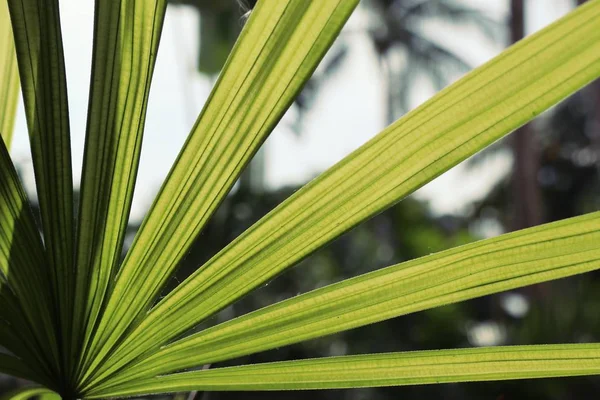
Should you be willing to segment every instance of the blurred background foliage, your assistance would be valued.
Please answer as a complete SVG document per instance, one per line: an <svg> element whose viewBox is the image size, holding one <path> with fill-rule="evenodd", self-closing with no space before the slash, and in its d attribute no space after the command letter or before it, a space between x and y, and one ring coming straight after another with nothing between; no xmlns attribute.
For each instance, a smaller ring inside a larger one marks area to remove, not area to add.
<svg viewBox="0 0 600 400"><path fill-rule="evenodd" d="M513 168L479 201L470 205L461 215L440 215L433 213L426 203L411 197L347 233L239 302L222 311L196 330L224 321L273 303L349 277L463 244L501 232L600 210L600 84L598 80L512 136L521 138L502 141L471 160L468 165L477 165L494 153L503 152L513 157ZM359 353L493 345L599 341L600 337L600 274L592 273L417 313L319 339L246 357L215 366ZM448 0L364 0L370 19L364 30L377 54L380 70L385 79L386 117L389 123L411 108L409 95L419 77L428 79L435 89L440 89L472 67L468 62L419 30L425 20L439 20L458 25L470 24L491 39L511 43L523 36L524 15L523 0L510 0L510 21L499 21L464 3ZM593 399L600 393L600 378L560 379L307 392L265 393L196 393L173 395L179 399L382 399ZM293 186L269 192L262 183L265 165L260 152L201 235L166 290L173 287L297 189ZM171 0L172 4L193 6L200 16L198 72L216 77L243 24L244 14L254 5L255 1L213 0ZM296 101L297 114L296 133L302 134L302 120L314 104L322 84L346 62L347 47L342 37ZM2 377L0 381L0 393L24 383ZM140 222L134 222L129 225L127 243L131 243Z"/></svg>

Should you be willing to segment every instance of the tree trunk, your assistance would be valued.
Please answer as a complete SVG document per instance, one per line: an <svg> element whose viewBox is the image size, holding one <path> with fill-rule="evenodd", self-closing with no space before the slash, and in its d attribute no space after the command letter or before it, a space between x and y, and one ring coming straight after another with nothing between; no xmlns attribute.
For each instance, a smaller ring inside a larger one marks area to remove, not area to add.
<svg viewBox="0 0 600 400"><path fill-rule="evenodd" d="M587 87L582 90L586 98L588 98L591 103L590 109L592 114L589 116L588 125L589 132L587 132L591 139L594 151L600 154L600 79L597 79ZM577 0L576 5L581 5L583 4L588 0Z"/></svg>
<svg viewBox="0 0 600 400"><path fill-rule="evenodd" d="M265 190L266 168L266 148L265 150L264 142L252 159L242 172L239 178L239 188L241 191L248 192L255 194L261 194Z"/></svg>
<svg viewBox="0 0 600 400"><path fill-rule="evenodd" d="M511 221L511 229L516 230L538 225L543 222L542 198L537 178L539 167L539 152L535 142L533 126L529 124L520 128L512 134L511 142L514 158L514 163L512 177L512 193L513 211ZM515 43L524 37L524 7L523 0L511 0L510 31L510 43Z"/></svg>

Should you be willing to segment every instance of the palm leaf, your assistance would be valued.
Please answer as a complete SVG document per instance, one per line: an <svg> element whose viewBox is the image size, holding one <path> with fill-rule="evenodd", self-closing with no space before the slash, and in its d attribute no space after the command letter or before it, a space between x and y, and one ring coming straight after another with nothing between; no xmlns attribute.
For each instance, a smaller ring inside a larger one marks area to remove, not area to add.
<svg viewBox="0 0 600 400"><path fill-rule="evenodd" d="M6 282L0 289L0 300L3 307L0 313L0 346L8 351L26 365L35 365L39 364L38 360L43 359L43 353L40 349L37 340L32 334L31 329L24 319L16 317L23 314L17 298L12 293ZM37 375L42 377L50 375L48 370L38 370Z"/></svg>
<svg viewBox="0 0 600 400"><path fill-rule="evenodd" d="M289 106L304 82L311 74L358 1L336 0L321 2L307 2L303 0L260 2L252 13L205 107L134 241L116 279L116 283L95 336L90 372L102 362L131 323L144 314L191 245L193 241L234 183L244 167Z"/></svg>
<svg viewBox="0 0 600 400"><path fill-rule="evenodd" d="M89 398L139 395L147 393L158 393L195 390L295 390L370 387L460 382L486 381L591 375L600 373L600 344L541 345L537 346L515 346L471 349L439 350L337 357L259 364L199 371L141 380L117 388L90 393Z"/></svg>
<svg viewBox="0 0 600 400"><path fill-rule="evenodd" d="M310 339L410 313L522 286L590 271L600 268L600 250L597 244L600 240L600 212L485 240L386 268L337 283L268 307L198 333L164 347L154 355L118 372L118 378L112 380L111 385L156 376L205 364L221 361Z"/></svg>
<svg viewBox="0 0 600 400"><path fill-rule="evenodd" d="M59 354L52 316L51 302L51 294L46 285L45 254L25 193L20 183L4 142L0 140L0 215L2 219L0 226L0 297L2 304L0 319L10 326L9 331L14 329L18 335L18 345L13 344L10 349L30 363L40 360L46 361L43 374L51 375L49 366L53 366L55 373L58 368L57 358ZM25 354L21 349L29 349Z"/></svg>
<svg viewBox="0 0 600 400"><path fill-rule="evenodd" d="M234 241L156 305L134 329L91 381L97 383L141 355L169 342L203 320L283 271L315 250L364 220L388 207L458 163L516 128L600 75L600 0L582 7L540 32L512 47L490 62L474 71L389 127L369 142L300 190Z"/></svg>
<svg viewBox="0 0 600 400"><path fill-rule="evenodd" d="M0 135L9 149L12 137L16 113L16 108L18 97L19 81L17 64L10 18L7 5L1 2L0 7L0 77L2 77L2 81L0 81Z"/></svg>
<svg viewBox="0 0 600 400"><path fill-rule="evenodd" d="M26 387L10 392L5 395L0 397L0 400L27 400L33 398L40 400L59 400L62 398L54 392L42 387Z"/></svg>
<svg viewBox="0 0 600 400"><path fill-rule="evenodd" d="M44 379L42 379L35 374L27 365L17 358L7 354L0 353L0 373L9 375L33 381L42 381L39 383L44 383Z"/></svg>
<svg viewBox="0 0 600 400"><path fill-rule="evenodd" d="M166 7L166 0L139 1L123 0L116 5L112 2L96 1L92 84L90 90L90 101L82 179L77 252L77 298L72 349L78 353L80 369L85 369L86 347L94 333L95 326L121 254L135 184L150 85Z"/></svg>
<svg viewBox="0 0 600 400"><path fill-rule="evenodd" d="M46 256L49 269L48 277L52 288L54 312L59 323L56 329L61 340L61 353L66 360L71 327L74 280L73 253L73 198L67 91L58 5L58 0L8 0L13 29L26 116L28 125L38 197L40 206Z"/></svg>
<svg viewBox="0 0 600 400"><path fill-rule="evenodd" d="M165 9L163 0L141 2L122 0L118 7L97 0L93 68L77 247L73 235L72 190L66 88L57 0L8 0L28 123L42 217L43 243L4 142L0 140L0 343L13 353L0 355L0 372L36 381L68 397L101 397L190 390L312 389L582 375L600 373L600 344L507 347L366 355L254 365L176 374L172 372L279 346L490 293L597 269L600 265L600 212L478 242L376 271L293 298L176 341L187 330L280 273L341 234L393 204L453 166L512 131L600 75L600 0L592 1L496 57L397 122L296 193L234 241L167 296L154 305L164 285L205 224L306 81L356 5L356 0L260 2L250 17L215 88L121 266L116 273L135 180L149 88Z"/></svg>

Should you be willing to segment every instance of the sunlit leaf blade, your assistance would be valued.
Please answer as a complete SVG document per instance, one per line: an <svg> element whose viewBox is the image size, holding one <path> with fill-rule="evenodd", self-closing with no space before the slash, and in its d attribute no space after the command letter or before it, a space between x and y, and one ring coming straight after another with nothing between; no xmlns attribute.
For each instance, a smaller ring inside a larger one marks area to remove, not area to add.
<svg viewBox="0 0 600 400"><path fill-rule="evenodd" d="M327 1L282 0L259 2L246 24L215 88L138 234L122 267L99 328L95 346L101 348L94 361L99 364L132 321L145 313L206 222L232 186L242 170L288 107L303 84L309 77L357 3L357 0L331 0Z"/></svg>
<svg viewBox="0 0 600 400"><path fill-rule="evenodd" d="M57 394L48 389L40 387L24 387L10 392L2 396L0 396L0 400L26 400L30 399L35 398L39 400L59 400L62 398Z"/></svg>
<svg viewBox="0 0 600 400"><path fill-rule="evenodd" d="M50 281L55 299L53 303L59 320L57 331L62 339L60 344L66 349L70 344L70 330L74 281L73 264L73 201L68 106L63 49L57 0L8 0L14 34L21 84L30 139L34 170L41 215ZM67 357L67 351L62 351L63 357Z"/></svg>
<svg viewBox="0 0 600 400"><path fill-rule="evenodd" d="M500 347L409 352L337 357L248 365L183 373L136 381L110 390L89 392L89 398L139 395L147 393L159 393L196 390L288 390L372 387L475 381L486 381L591 375L600 373L600 344L574 344Z"/></svg>
<svg viewBox="0 0 600 400"><path fill-rule="evenodd" d="M9 149L12 137L17 105L19 85L18 70L14 45L13 36L7 4L4 2L0 2L0 135Z"/></svg>
<svg viewBox="0 0 600 400"><path fill-rule="evenodd" d="M46 372L58 366L53 362L59 355L50 306L52 304L51 295L46 284L45 256L43 246L24 191L20 183L4 142L0 140L0 218L1 222L0 227L0 317L13 326L27 348L33 353ZM25 357L25 353L18 356Z"/></svg>
<svg viewBox="0 0 600 400"><path fill-rule="evenodd" d="M120 371L111 384L160 375L205 364L212 363L333 333L414 312L543 281L551 280L600 268L600 212L570 219L485 240L379 270L337 283L279 303L205 330L169 345L147 359L133 364L125 371Z"/></svg>
<svg viewBox="0 0 600 400"><path fill-rule="evenodd" d="M111 371L131 360L155 344L164 344L289 267L332 239L394 203L445 171L534 117L600 75L600 0L588 3L536 34L522 41L483 66L477 69L389 127L369 142L300 190L228 246L155 306L112 357Z"/></svg>
<svg viewBox="0 0 600 400"><path fill-rule="evenodd" d="M79 218L77 260L77 280L74 330L73 347L78 353L79 363L84 362L85 354L80 349L84 349L94 331L96 321L120 256L131 206L138 165L151 80L166 9L166 0L122 0L118 3L96 0L93 63L90 93L90 102L83 167Z"/></svg>

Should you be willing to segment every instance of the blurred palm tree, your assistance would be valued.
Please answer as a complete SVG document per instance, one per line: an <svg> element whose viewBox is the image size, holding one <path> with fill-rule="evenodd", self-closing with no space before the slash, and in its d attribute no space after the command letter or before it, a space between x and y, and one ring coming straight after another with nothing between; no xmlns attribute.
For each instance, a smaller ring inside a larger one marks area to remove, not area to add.
<svg viewBox="0 0 600 400"><path fill-rule="evenodd" d="M243 15L255 5L258 0L169 0L170 4L192 6L198 10L200 14L199 39L199 49L197 67L200 72L207 75L217 75L223 66L230 51L242 28L244 19Z"/></svg>
<svg viewBox="0 0 600 400"><path fill-rule="evenodd" d="M473 26L484 35L494 41L498 40L502 32L502 24L488 16L482 11L455 0L367 0L365 4L370 17L367 32L379 59L381 68L385 75L387 83L387 123L392 122L411 108L410 95L419 78L424 77L431 83L437 92L449 84L455 78L468 71L473 67L459 55L439 43L440 37L428 35L424 28L427 23L434 22L462 27Z"/></svg>
<svg viewBox="0 0 600 400"><path fill-rule="evenodd" d="M543 220L543 204L538 177L540 165L539 146L536 142L535 132L531 124L527 124L518 129L511 137L511 144L514 160L512 175L512 220L509 227L514 231L541 224ZM525 34L525 6L523 0L510 0L510 44L515 43L523 38Z"/></svg>
<svg viewBox="0 0 600 400"><path fill-rule="evenodd" d="M600 79L597 80L584 89L584 93L587 92L587 96L588 101L587 108L592 115L587 126L588 134L594 143L594 147L597 152L600 152ZM581 5L588 0L575 0L577 5Z"/></svg>
<svg viewBox="0 0 600 400"><path fill-rule="evenodd" d="M546 121L542 120L537 123L538 129L530 124L522 127L505 141L504 140L473 161L483 160L492 151L509 148L515 158L511 174L496 187L479 206L480 211L489 206L498 210L502 225L511 231L580 214L588 209L597 209L599 188L597 177L600 173L600 80L597 80L555 108ZM524 37L527 1L522 0L510 0L510 34L509 43L514 43ZM582 5L586 0L573 0L573 6Z"/></svg>
<svg viewBox="0 0 600 400"><path fill-rule="evenodd" d="M439 43L438 39L422 31L425 24L434 21L462 26L471 24L488 37L497 40L501 33L500 24L481 11L456 0L365 0L361 8L368 17L367 25L359 29L358 33L367 35L377 55L382 74L385 78L386 122L391 123L410 108L410 94L419 78L426 77L436 91L442 89L453 79L471 69L471 65L460 56ZM243 15L255 5L256 0L169 0L173 4L181 4L195 7L199 11L200 19L198 69L201 73L214 76L219 72L243 25ZM300 133L304 116L310 109L326 79L337 72L347 59L349 44L349 35L341 35L340 40L332 48L332 53L324 59L324 64L306 85L295 102L298 117L292 127L296 133ZM240 179L240 185L249 190L261 191L263 183L264 159L259 152ZM356 33L351 26L348 33Z"/></svg>

